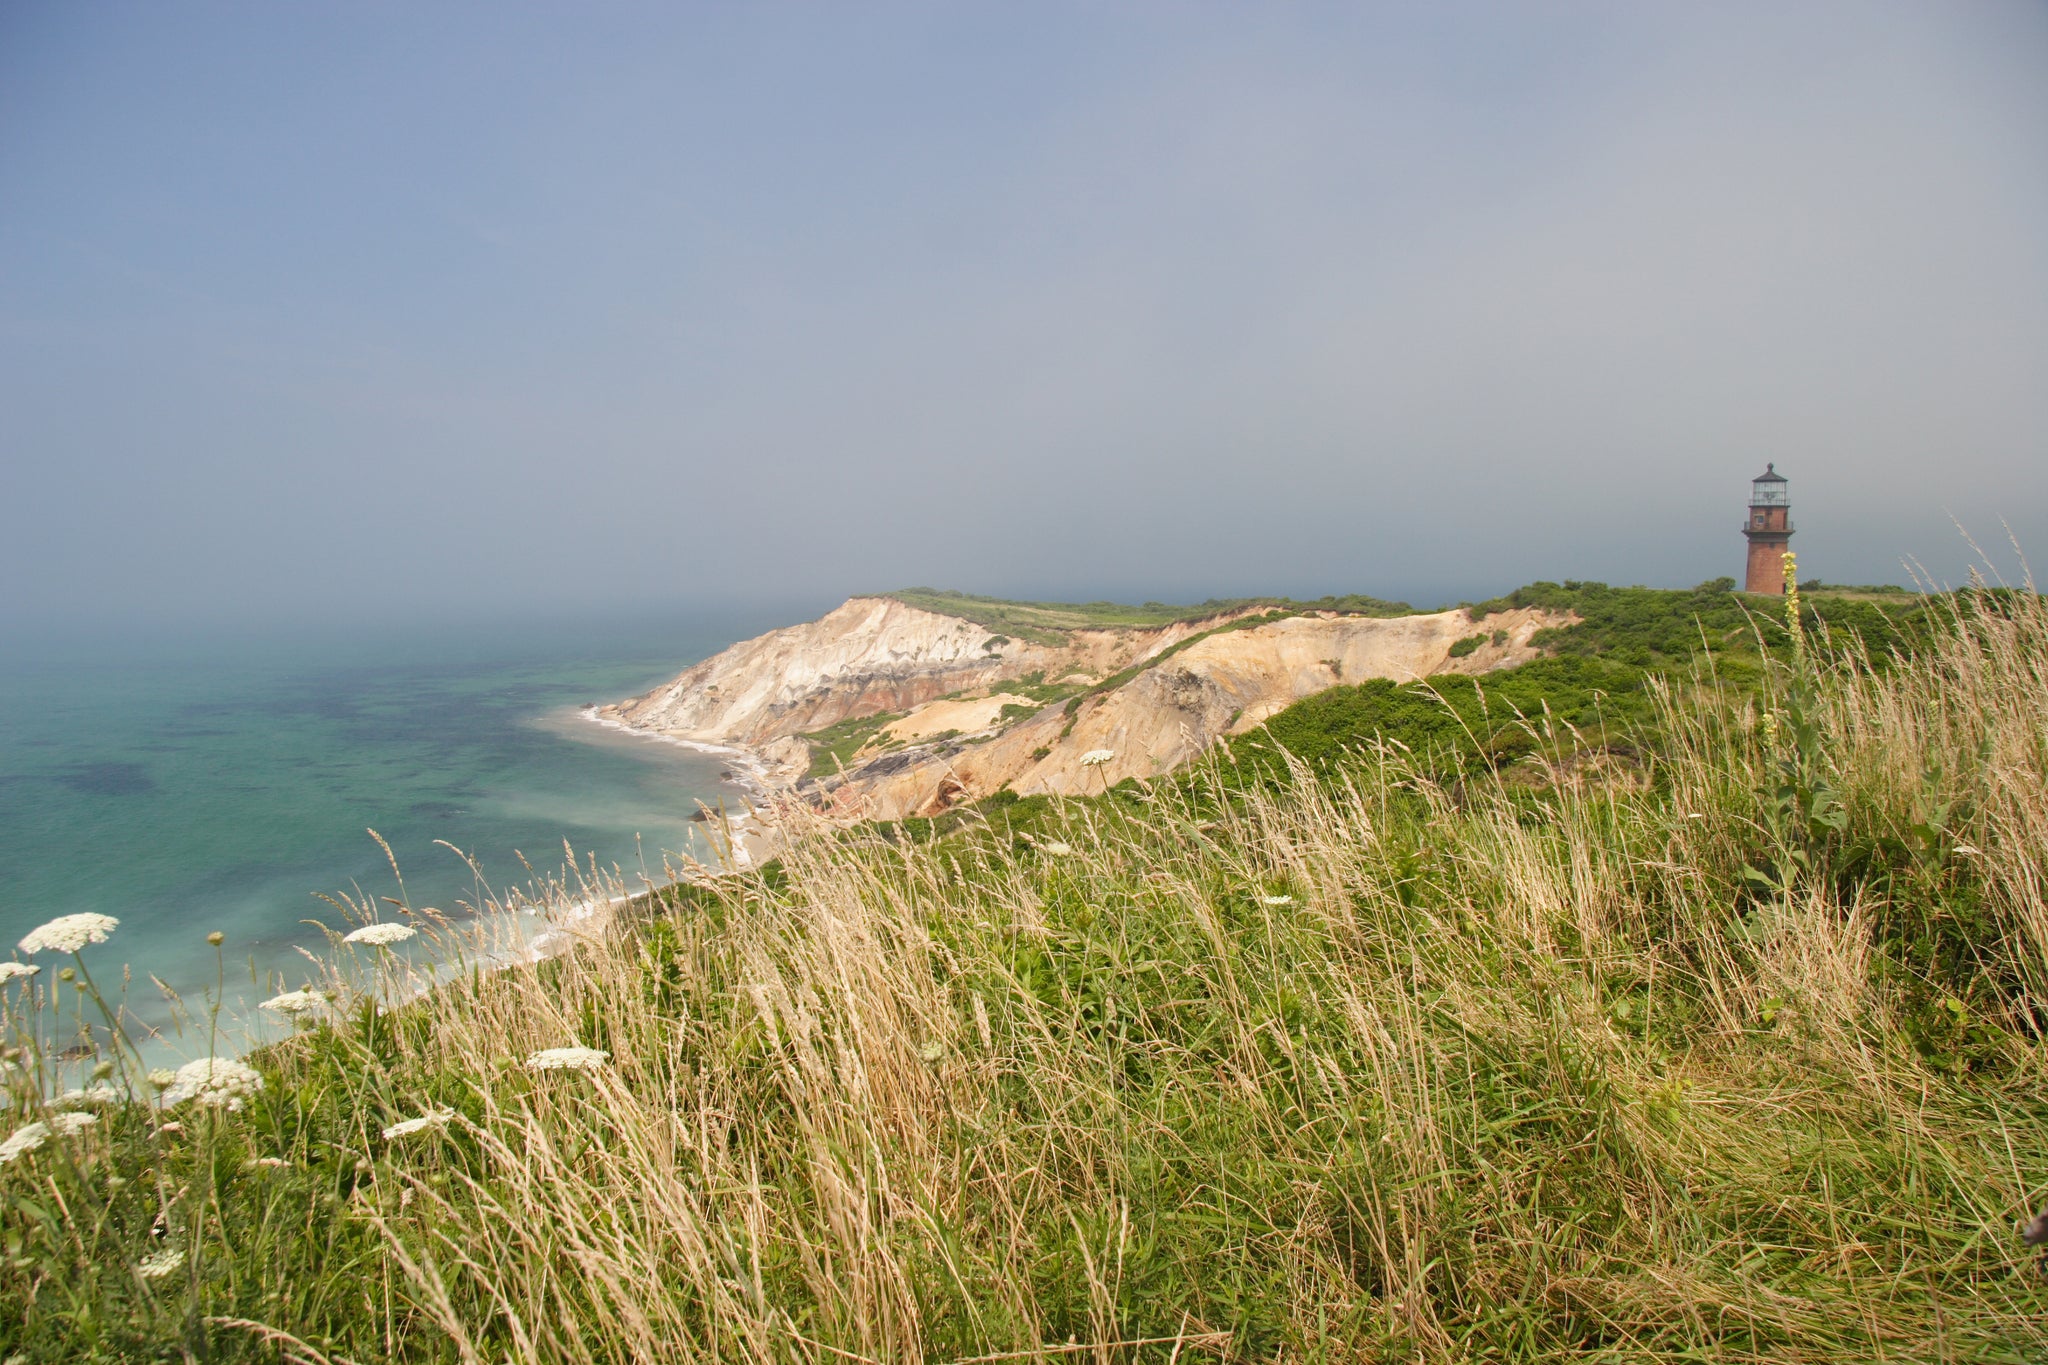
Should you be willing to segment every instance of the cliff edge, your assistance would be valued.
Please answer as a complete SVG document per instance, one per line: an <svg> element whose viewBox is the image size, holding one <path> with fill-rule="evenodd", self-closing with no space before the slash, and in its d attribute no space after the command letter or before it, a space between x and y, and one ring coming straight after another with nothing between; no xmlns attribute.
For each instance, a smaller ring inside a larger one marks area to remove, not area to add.
<svg viewBox="0 0 2048 1365"><path fill-rule="evenodd" d="M928 815L1009 787L1021 794L1094 792L1129 777L1152 778L1190 761L1221 737L1255 727L1287 705L1333 686L1382 677L1405 681L1445 672L1480 673L1533 659L1535 632L1571 618L1533 608L1493 613L1480 628L1463 610L1375 617L1253 601L1151 623L1091 622L1087 608L1039 608L958 598L979 620L887 596L855 597L820 619L741 641L643 696L597 710L597 718L691 742L738 747L759 757L770 786L791 790L838 814L886 819Z"/></svg>

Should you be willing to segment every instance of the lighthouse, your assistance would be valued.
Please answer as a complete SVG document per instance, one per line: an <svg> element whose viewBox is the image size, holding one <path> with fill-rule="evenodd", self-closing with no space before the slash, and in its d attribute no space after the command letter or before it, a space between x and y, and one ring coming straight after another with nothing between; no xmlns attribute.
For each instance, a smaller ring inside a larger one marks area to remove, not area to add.
<svg viewBox="0 0 2048 1365"><path fill-rule="evenodd" d="M1752 481L1752 491L1744 533L1748 543L1745 590L1754 593L1782 595L1784 591L1784 556L1794 529L1790 519L1785 477L1777 474L1773 463L1767 465L1766 471Z"/></svg>

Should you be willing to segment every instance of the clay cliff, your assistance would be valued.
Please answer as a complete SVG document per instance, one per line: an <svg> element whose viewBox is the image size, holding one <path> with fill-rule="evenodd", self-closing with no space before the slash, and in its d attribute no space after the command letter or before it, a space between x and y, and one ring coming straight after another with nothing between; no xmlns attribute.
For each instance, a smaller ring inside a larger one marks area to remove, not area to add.
<svg viewBox="0 0 2048 1365"><path fill-rule="evenodd" d="M1494 614L1479 627L1461 610L1386 618L1318 612L1292 614L1255 605L1158 626L1070 629L1035 640L1013 639L972 621L881 597L860 597L819 619L738 643L645 695L598 711L599 718L680 739L744 748L762 759L767 781L842 814L888 819L935 812L1010 787L1022 795L1095 791L1129 777L1154 778L1196 757L1220 737L1248 730L1297 700L1341 683L1488 671L1534 658L1533 634L1566 618L1529 609ZM821 743L835 737L838 759L817 760Z"/></svg>

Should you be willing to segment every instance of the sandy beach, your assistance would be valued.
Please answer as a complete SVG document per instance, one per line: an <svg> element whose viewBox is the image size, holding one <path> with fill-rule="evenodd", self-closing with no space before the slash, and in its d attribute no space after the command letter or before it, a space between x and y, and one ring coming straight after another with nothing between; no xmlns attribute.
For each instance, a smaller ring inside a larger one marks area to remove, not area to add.
<svg viewBox="0 0 2048 1365"><path fill-rule="evenodd" d="M704 825L717 829L725 838L724 856L734 871L749 869L769 857L776 840L762 815L771 805L772 782L767 763L758 755L742 747L684 738L663 732L640 728L601 714L597 706L578 707L575 717L608 731L642 741L665 744L716 757L725 763L728 779L737 789L743 803L739 811L704 806Z"/></svg>

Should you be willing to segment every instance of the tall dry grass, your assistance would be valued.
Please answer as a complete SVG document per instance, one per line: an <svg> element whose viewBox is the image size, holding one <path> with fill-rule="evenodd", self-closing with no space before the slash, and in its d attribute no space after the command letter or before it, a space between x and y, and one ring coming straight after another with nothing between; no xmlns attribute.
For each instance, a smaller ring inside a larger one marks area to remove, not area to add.
<svg viewBox="0 0 2048 1365"><path fill-rule="evenodd" d="M221 1154L270 1144L293 1168L212 1178L191 1236L219 1243L172 1313L149 1284L108 1307L145 1324L128 1338L232 1351L284 1332L298 1358L613 1361L1714 1359L1732 1361L2043 1359L2048 1285L2012 1228L2048 1192L2048 1107L2041 1095L2048 833L2048 617L2033 595L1962 604L1938 643L1909 668L1849 655L1745 697L1690 683L1665 690L1655 763L1629 772L1576 761L1571 735L1537 717L1544 750L1529 772L1446 788L1417 757L1383 745L1332 782L1244 785L1218 760L1188 782L1066 805L1058 831L970 833L927 845L787 815L779 875L720 878L608 927L533 970L441 972L437 991L383 1016L361 1007L266 1054L262 1104L219 1121ZM123 1149L89 1136L55 1164L3 1168L9 1199L88 1188ZM0 1293L50 1340L88 1338L13 1261ZM255 1198L292 1227L255 1254L232 1209ZM610 1054L596 1070L529 1071L529 1054L575 1044ZM445 1125L385 1140L394 1122L443 1113ZM1944 946L1968 928L1967 973Z"/></svg>

